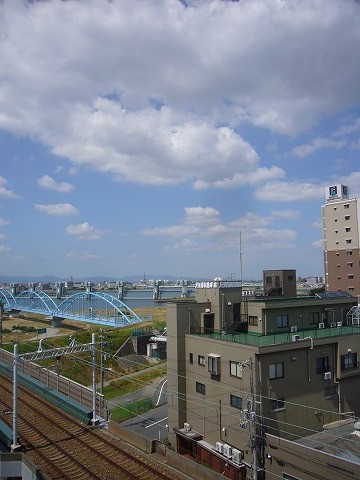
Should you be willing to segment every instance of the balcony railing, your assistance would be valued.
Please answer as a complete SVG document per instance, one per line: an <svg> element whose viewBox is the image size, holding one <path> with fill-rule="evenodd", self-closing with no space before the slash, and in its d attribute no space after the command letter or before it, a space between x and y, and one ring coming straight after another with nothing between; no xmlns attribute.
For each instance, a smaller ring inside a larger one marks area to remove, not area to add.
<svg viewBox="0 0 360 480"><path fill-rule="evenodd" d="M305 339L310 336L313 340L329 337L340 336L354 334L360 334L360 326L356 325L346 326L326 328L322 328L307 330L301 330L294 333L290 332L284 333L266 334L268 335L252 333L229 333L215 330L211 332L202 330L198 330L192 333L192 334L211 338L215 340L219 340L242 344L259 347L273 345L277 345L287 343L295 343L296 341Z"/></svg>

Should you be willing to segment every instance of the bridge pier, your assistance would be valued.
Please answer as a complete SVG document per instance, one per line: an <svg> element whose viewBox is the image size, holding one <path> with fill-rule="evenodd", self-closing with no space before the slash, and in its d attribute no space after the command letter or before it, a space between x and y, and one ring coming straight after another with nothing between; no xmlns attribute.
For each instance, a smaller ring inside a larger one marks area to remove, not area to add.
<svg viewBox="0 0 360 480"><path fill-rule="evenodd" d="M51 326L55 328L58 328L62 326L62 323L64 319L65 318L53 316L51 322Z"/></svg>

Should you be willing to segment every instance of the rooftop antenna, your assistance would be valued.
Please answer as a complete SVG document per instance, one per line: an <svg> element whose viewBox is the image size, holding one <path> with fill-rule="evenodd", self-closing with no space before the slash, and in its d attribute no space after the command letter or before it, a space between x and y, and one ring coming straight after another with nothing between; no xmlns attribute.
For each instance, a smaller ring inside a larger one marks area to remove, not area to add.
<svg viewBox="0 0 360 480"><path fill-rule="evenodd" d="M240 262L240 276L241 288L243 284L243 274L242 257L242 243L241 232L240 230L239 237L239 244Z"/></svg>

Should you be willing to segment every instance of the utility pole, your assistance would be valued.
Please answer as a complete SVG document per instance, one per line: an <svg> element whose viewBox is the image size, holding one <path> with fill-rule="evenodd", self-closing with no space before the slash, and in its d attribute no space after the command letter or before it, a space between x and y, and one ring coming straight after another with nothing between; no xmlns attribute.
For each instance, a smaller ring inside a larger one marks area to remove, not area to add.
<svg viewBox="0 0 360 480"><path fill-rule="evenodd" d="M257 427L256 422L257 418L256 411L256 405L254 387L253 367L254 365L251 357L250 360L239 362L239 366L243 369L245 368L249 368L250 397L248 399L246 403L246 409L243 410L243 417L240 422L240 426L245 429L249 424L250 428L250 437L249 444L252 454L252 462L251 466L252 472L252 480L258 480L258 456Z"/></svg>

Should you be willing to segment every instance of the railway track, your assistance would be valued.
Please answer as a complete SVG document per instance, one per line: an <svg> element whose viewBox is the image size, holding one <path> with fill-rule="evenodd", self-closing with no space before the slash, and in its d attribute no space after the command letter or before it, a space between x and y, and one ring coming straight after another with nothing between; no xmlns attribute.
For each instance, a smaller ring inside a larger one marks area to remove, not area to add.
<svg viewBox="0 0 360 480"><path fill-rule="evenodd" d="M185 477L180 473L175 472L156 460L113 437L102 430L82 424L64 411L49 403L39 396L24 387L18 387L18 434L23 450L27 456L43 473L53 480L79 479L84 480L113 480L117 479L132 480L164 480L169 479L180 480ZM12 382L5 376L0 375L0 418L11 427L11 416L4 413L12 409Z"/></svg>

